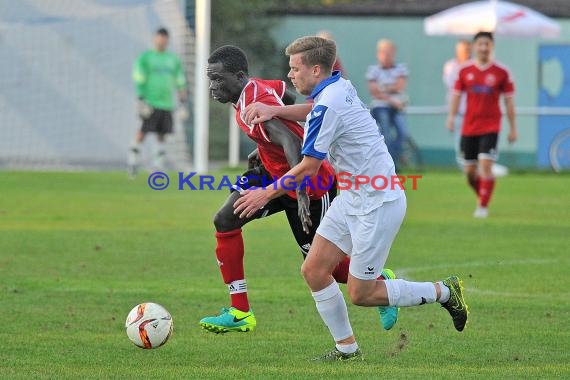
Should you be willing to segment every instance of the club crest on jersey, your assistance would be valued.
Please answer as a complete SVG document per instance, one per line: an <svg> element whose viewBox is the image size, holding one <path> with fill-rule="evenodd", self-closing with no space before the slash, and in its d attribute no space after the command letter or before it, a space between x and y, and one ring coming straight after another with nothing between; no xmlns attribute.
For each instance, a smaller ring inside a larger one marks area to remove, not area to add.
<svg viewBox="0 0 570 380"><path fill-rule="evenodd" d="M491 74L487 74L485 78L485 84L489 86L492 86L496 83L496 79L495 75Z"/></svg>

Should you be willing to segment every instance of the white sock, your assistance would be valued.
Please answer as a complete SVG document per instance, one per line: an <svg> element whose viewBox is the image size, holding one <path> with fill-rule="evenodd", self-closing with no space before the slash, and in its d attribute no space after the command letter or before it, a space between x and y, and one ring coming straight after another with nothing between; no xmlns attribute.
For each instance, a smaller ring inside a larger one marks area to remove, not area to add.
<svg viewBox="0 0 570 380"><path fill-rule="evenodd" d="M337 282L335 281L325 288L316 292L312 292L312 295L316 303L316 307L320 315L335 341L345 339L353 335L353 332L350 323L346 304L344 298Z"/></svg>
<svg viewBox="0 0 570 380"><path fill-rule="evenodd" d="M155 156L154 165L156 169L162 169L164 166L164 164L166 152L165 148L164 143L158 142L157 145Z"/></svg>
<svg viewBox="0 0 570 380"><path fill-rule="evenodd" d="M136 143L134 143L130 146L128 154L127 162L129 166L133 166L138 165L138 162L140 154L140 144Z"/></svg>
<svg viewBox="0 0 570 380"><path fill-rule="evenodd" d="M442 281L440 281L436 282L440 285L440 297L438 301L440 303L444 303L448 301L450 297L450 289L445 285L444 285Z"/></svg>
<svg viewBox="0 0 570 380"><path fill-rule="evenodd" d="M402 307L422 305L423 304L436 302L436 292L435 285L430 282L412 282L399 279L385 281L390 306L397 306Z"/></svg>
<svg viewBox="0 0 570 380"><path fill-rule="evenodd" d="M348 344L336 344L336 348L341 352L347 354L354 353L358 349L358 345L355 341L354 343Z"/></svg>

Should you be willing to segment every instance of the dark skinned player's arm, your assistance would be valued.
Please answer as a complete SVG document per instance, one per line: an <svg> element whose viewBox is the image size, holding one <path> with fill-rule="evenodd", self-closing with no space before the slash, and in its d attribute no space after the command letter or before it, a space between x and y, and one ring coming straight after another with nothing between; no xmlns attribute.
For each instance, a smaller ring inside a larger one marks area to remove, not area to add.
<svg viewBox="0 0 570 380"><path fill-rule="evenodd" d="M272 119L264 122L264 129L272 143L282 147L283 149L288 163L291 168L301 162L302 158L301 149L302 143L302 139L293 133L284 123L277 119Z"/></svg>
<svg viewBox="0 0 570 380"><path fill-rule="evenodd" d="M302 140L299 136L295 135L291 130L278 119L272 119L264 122L265 130L271 142L282 147L284 151L288 164L292 168L298 165L303 159L303 155L301 154ZM312 226L312 222L310 218L310 201L307 193L305 187L297 187L296 191L298 206L298 214L304 230L306 233L310 233L310 226Z"/></svg>
<svg viewBox="0 0 570 380"><path fill-rule="evenodd" d="M252 152L249 153L247 157L248 159L248 169L252 169L257 166L261 165L261 160L260 162L258 150L256 147Z"/></svg>
<svg viewBox="0 0 570 380"><path fill-rule="evenodd" d="M290 105L295 104L296 97L295 93L287 89L286 89L284 94L282 98L283 103L286 105Z"/></svg>
<svg viewBox="0 0 570 380"><path fill-rule="evenodd" d="M285 89L285 93L283 95L282 100L285 105L290 105L295 104L296 97L295 93L287 89ZM257 148L251 152L248 156L248 169L252 169L255 165L255 160L259 160L257 159L258 155L258 152Z"/></svg>

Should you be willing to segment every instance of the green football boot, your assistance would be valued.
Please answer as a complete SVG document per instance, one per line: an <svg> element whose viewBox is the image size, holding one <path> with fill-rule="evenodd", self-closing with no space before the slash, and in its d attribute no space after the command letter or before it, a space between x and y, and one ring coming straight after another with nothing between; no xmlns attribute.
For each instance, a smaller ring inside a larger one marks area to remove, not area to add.
<svg viewBox="0 0 570 380"><path fill-rule="evenodd" d="M246 332L253 331L256 326L256 320L253 311L243 312L233 307L228 308L222 308L220 315L211 317L205 317L200 321L200 325L205 329L211 332L217 333L238 332Z"/></svg>
<svg viewBox="0 0 570 380"><path fill-rule="evenodd" d="M467 322L469 313L468 306L464 300L463 289L463 282L456 276L452 276L442 281L444 285L448 287L450 291L450 296L448 301L440 305L447 310L451 316L455 327L457 331L463 331Z"/></svg>

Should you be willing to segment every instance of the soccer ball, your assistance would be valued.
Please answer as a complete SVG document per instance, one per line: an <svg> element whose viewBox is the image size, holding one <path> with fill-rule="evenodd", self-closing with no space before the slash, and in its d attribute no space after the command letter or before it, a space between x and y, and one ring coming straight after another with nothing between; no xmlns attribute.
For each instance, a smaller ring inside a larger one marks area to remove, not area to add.
<svg viewBox="0 0 570 380"><path fill-rule="evenodd" d="M160 305L155 303L147 302L135 306L129 313L126 320L125 326L128 337L135 345L141 348L148 349L158 348L167 342L173 330L173 323L172 318L168 311Z"/></svg>

